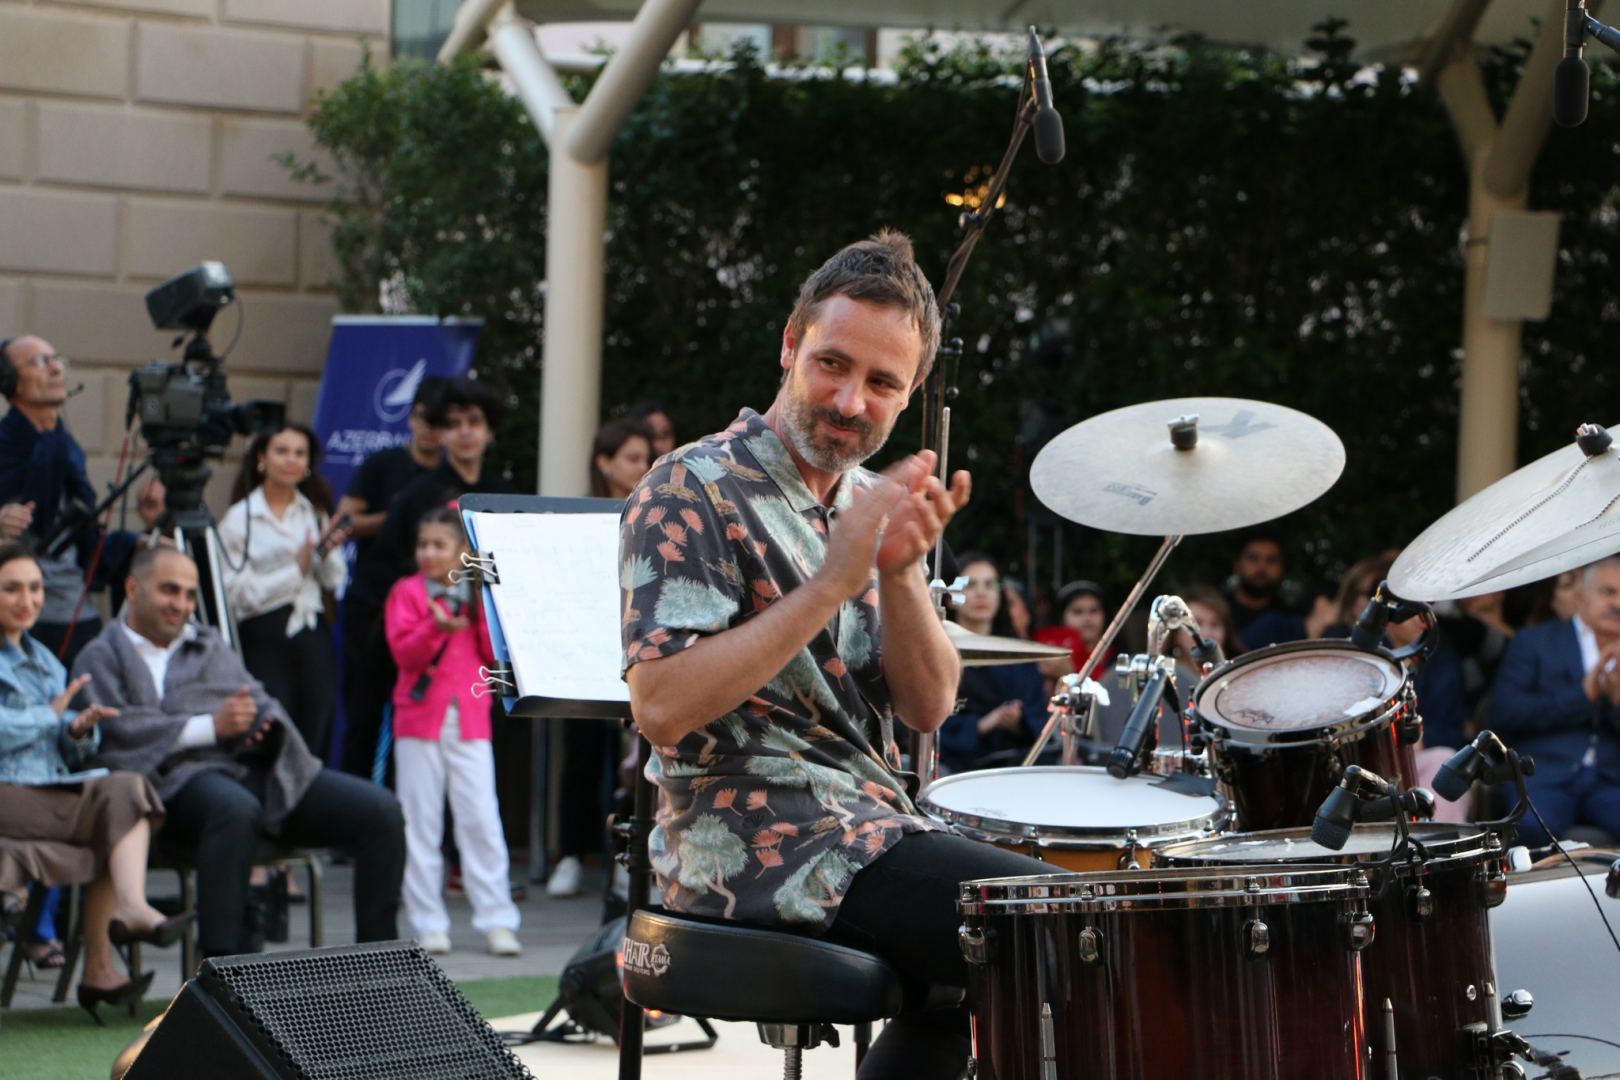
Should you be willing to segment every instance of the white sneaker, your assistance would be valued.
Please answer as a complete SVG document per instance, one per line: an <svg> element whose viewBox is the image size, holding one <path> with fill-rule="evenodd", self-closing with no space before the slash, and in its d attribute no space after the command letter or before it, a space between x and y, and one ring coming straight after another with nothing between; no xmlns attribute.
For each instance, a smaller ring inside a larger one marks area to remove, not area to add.
<svg viewBox="0 0 1620 1080"><path fill-rule="evenodd" d="M451 952L451 944L448 935L442 932L427 932L417 935L417 941L426 953L433 955L444 955Z"/></svg>
<svg viewBox="0 0 1620 1080"><path fill-rule="evenodd" d="M486 949L491 955L506 957L513 957L521 955L522 947L516 935L512 930L502 927L497 927L490 930L486 936Z"/></svg>
<svg viewBox="0 0 1620 1080"><path fill-rule="evenodd" d="M580 892L582 867L579 859L574 856L565 856L554 866L548 879L546 888L549 896L556 898L577 896Z"/></svg>

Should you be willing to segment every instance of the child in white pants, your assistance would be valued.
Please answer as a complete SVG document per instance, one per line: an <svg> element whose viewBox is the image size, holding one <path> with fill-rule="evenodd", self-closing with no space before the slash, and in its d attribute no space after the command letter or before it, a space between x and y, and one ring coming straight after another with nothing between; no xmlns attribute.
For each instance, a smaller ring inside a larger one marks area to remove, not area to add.
<svg viewBox="0 0 1620 1080"><path fill-rule="evenodd" d="M510 894L509 862L496 798L489 697L470 694L480 666L494 663L480 605L469 583L450 584L447 576L467 546L457 512L448 507L431 509L419 523L416 548L417 574L396 583L384 607L387 638L400 673L392 696L396 789L405 815L407 859L402 901L419 943L430 953L449 952L449 918L443 899L443 806L448 793L462 865L462 880L473 909L473 928L484 934L489 953L516 957L522 950L515 933L521 919Z"/></svg>

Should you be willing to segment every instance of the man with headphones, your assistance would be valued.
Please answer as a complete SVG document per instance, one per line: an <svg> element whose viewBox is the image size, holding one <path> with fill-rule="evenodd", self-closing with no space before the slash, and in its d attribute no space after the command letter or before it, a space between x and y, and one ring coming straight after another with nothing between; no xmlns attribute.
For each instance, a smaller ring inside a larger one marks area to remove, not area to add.
<svg viewBox="0 0 1620 1080"><path fill-rule="evenodd" d="M10 410L0 421L0 537L25 539L36 547L45 580L44 607L32 635L71 665L79 649L100 631L98 610L85 599L85 570L91 563L97 537L94 521L84 521L60 555L51 558L42 547L55 536L68 511L95 506L95 492L87 476L85 455L60 416L69 394L67 361L47 340L27 334L0 340L0 392L10 403Z"/></svg>

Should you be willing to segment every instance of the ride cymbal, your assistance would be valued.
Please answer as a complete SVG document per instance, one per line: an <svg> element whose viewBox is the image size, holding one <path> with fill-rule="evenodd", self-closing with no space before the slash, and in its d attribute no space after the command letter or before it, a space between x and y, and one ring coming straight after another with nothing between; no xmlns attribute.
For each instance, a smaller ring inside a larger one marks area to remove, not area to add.
<svg viewBox="0 0 1620 1080"><path fill-rule="evenodd" d="M1606 430L1597 425L1583 425L1577 432L1578 440L1521 468L1470 497L1424 530L1397 558L1389 574L1389 587L1401 598L1431 602L1470 597L1522 585L1573 569L1620 551L1620 458Z"/></svg>
<svg viewBox="0 0 1620 1080"><path fill-rule="evenodd" d="M1211 397L1156 401L1121 408L1088 419L1056 436L1038 453L1031 470L1031 489L1049 509L1070 521L1105 531L1152 536L1196 535L1238 529L1274 519L1310 503L1331 487L1345 467L1344 444L1327 425L1297 410L1261 401Z"/></svg>

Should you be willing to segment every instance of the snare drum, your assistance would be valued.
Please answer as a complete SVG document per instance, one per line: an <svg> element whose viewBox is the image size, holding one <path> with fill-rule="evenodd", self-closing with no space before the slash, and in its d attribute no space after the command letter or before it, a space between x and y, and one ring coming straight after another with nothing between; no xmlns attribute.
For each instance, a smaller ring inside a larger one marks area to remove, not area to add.
<svg viewBox="0 0 1620 1080"><path fill-rule="evenodd" d="M1194 697L1195 724L1210 743L1210 758L1231 799L1237 827L1246 831L1308 826L1346 766L1356 764L1406 788L1418 782L1413 747L1418 731L1414 695L1403 666L1389 657L1357 648L1346 641L1330 639L1291 643L1256 650L1216 668L1200 685Z"/></svg>
<svg viewBox="0 0 1620 1080"><path fill-rule="evenodd" d="M1120 782L1100 768L1053 766L988 770L958 774L936 781L923 792L918 805L926 813L966 837L1013 848L1069 870L1110 870L1132 865L1147 866L1151 848L1212 836L1224 830L1229 816L1224 800L1207 781L1192 777L1137 776Z"/></svg>
<svg viewBox="0 0 1620 1080"><path fill-rule="evenodd" d="M959 899L978 1080L1232 1080L1355 1080L1364 1076L1367 1047L1360 1006L1360 951L1373 935L1365 876L1356 868L1330 866L1281 868L1270 865L1071 874L964 882Z"/></svg>
<svg viewBox="0 0 1620 1080"><path fill-rule="evenodd" d="M1393 824L1356 825L1342 852L1315 845L1305 829L1239 834L1160 849L1154 852L1156 864L1230 871L1233 864L1340 864L1365 868L1373 892L1369 905L1377 927L1376 940L1362 954L1365 1020L1377 1062L1384 1062L1389 1049L1382 1014L1384 1000L1393 1002L1395 1052L1401 1077L1460 1079L1499 1075L1490 1060L1482 1060L1463 1028L1489 1020L1488 988L1495 980L1487 912L1505 897L1505 861L1498 837L1470 826L1427 823L1409 827L1422 849L1421 857L1383 867L1377 864L1389 854L1396 833Z"/></svg>

